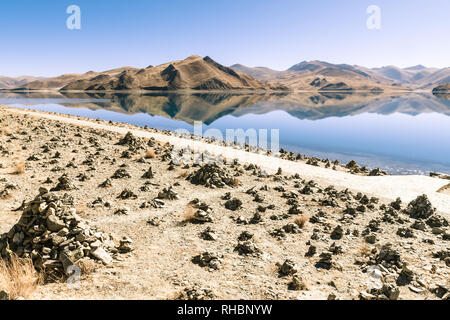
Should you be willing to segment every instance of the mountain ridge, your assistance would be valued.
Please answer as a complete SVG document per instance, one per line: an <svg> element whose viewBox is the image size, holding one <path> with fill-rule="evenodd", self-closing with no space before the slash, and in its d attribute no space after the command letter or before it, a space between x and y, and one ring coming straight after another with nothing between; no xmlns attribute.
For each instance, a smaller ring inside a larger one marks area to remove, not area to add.
<svg viewBox="0 0 450 320"><path fill-rule="evenodd" d="M249 67L242 64L235 64L229 67L220 64L208 56L203 58L197 55L193 55L183 60L176 60L155 66L150 65L145 68L138 68L127 66L99 72L91 71L82 74L72 73L50 78L26 77L11 78L0 76L0 89L24 91L47 90L78 91L175 91L185 90L204 91L246 90L279 91L394 91L431 90L436 87L450 83L450 68L428 68L422 65L400 68L392 65L376 68L368 68L356 65L344 64L335 64L319 60L303 61L283 71L274 70L263 66L255 67Z"/></svg>
<svg viewBox="0 0 450 320"><path fill-rule="evenodd" d="M404 89L409 90L430 90L436 86L450 82L450 68L428 68L422 65L418 65L405 68L401 68L391 65L378 68L368 68L360 66L347 64L335 64L318 60L303 61L283 71L278 71L263 67L252 68L241 64L236 64L230 67L238 71L249 74L258 79L263 79L269 82L273 81L292 88L299 90L320 89L321 85L317 86L318 81L326 82L326 85L342 86L342 83L346 85L346 89L361 90Z"/></svg>
<svg viewBox="0 0 450 320"><path fill-rule="evenodd" d="M195 54L185 59L173 61L156 66L149 66L144 69L140 68L126 67L100 72L90 72L83 74L70 74L38 81L34 81L20 87L15 88L15 90L49 90L72 91L122 91L145 90L150 91L207 90L289 90L285 87L266 83L222 65L207 56L203 58Z"/></svg>

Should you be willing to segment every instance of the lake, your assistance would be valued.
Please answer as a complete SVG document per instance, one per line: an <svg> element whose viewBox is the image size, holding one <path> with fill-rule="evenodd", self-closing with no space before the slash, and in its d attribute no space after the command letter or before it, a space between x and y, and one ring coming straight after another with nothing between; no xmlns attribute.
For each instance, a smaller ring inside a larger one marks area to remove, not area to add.
<svg viewBox="0 0 450 320"><path fill-rule="evenodd" d="M11 106L121 122L167 130L185 129L192 132L194 121L202 121L204 130L217 129L224 133L228 129L279 129L279 146L286 150L348 163L351 159L370 168L379 167L393 174L428 174L431 170L450 174L450 98L444 95L438 96L424 93L394 94L381 93L375 94L310 93L244 94L233 92L184 94L152 92L141 94L82 93L21 93L0 91L0 105Z"/></svg>

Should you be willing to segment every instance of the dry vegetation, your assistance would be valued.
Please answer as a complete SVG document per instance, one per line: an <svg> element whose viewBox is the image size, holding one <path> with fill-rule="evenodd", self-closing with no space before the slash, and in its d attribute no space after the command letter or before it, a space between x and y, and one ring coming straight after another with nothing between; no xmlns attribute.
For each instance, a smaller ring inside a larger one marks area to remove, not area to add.
<svg viewBox="0 0 450 320"><path fill-rule="evenodd" d="M14 171L11 173L18 175L23 174L25 173L26 165L24 161L19 161L15 163L14 167Z"/></svg>
<svg viewBox="0 0 450 320"><path fill-rule="evenodd" d="M23 259L18 257L14 254L11 254L10 260L0 259L0 292L2 291L7 294L7 298L13 300L24 298L28 298L36 289L41 282L41 276L36 271L30 259Z"/></svg>
<svg viewBox="0 0 450 320"><path fill-rule="evenodd" d="M183 218L182 221L185 222L189 222L194 220L195 216L196 210L193 206L189 204L185 209L183 214Z"/></svg>
<svg viewBox="0 0 450 320"><path fill-rule="evenodd" d="M145 158L148 159L154 159L156 156L155 151L152 149L147 149L146 153L145 154Z"/></svg>
<svg viewBox="0 0 450 320"><path fill-rule="evenodd" d="M308 221L309 219L309 217L305 215L302 215L298 217L294 220L294 222L300 229L303 229Z"/></svg>

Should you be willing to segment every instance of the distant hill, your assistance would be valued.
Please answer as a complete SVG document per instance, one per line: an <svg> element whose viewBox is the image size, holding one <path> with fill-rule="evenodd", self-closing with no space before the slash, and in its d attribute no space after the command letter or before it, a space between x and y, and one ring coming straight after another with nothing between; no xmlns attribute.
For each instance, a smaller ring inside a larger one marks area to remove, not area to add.
<svg viewBox="0 0 450 320"><path fill-rule="evenodd" d="M45 78L42 78L30 76L10 77L0 76L0 89L4 89L13 88L18 86L22 86L30 82L43 79Z"/></svg>
<svg viewBox="0 0 450 320"><path fill-rule="evenodd" d="M273 84L268 84L243 73L237 72L216 62L209 57L202 58L195 55L183 60L175 61L157 66L152 66L142 69L127 67L101 72L89 72L85 74L69 74L58 77L32 82L15 89L18 90L50 90L73 91L84 91L159 90L165 91L170 90L284 90L288 88Z"/></svg>
<svg viewBox="0 0 450 320"><path fill-rule="evenodd" d="M370 91L381 91L386 89L395 90L402 89L398 86L395 86L393 81L372 73L366 68L344 64L333 64L326 62L314 60L316 61L304 61L297 64L284 71L276 71L262 67L256 68L252 68L241 65L235 65L231 67L251 75L258 79L281 84L286 86L294 90L307 90L320 91L318 90L341 91L359 90Z"/></svg>
<svg viewBox="0 0 450 320"><path fill-rule="evenodd" d="M277 71L262 67L252 68L238 64L230 67L234 69L248 74L258 79L270 82L276 82L287 86L296 90L347 90L368 90L372 91L387 90L422 89L431 89L437 85L450 82L450 68L439 69L435 68L428 68L422 65L413 66L404 69L393 66L388 66L380 68L367 68L360 66L344 64L334 64L322 61L303 61L291 67L284 71Z"/></svg>
<svg viewBox="0 0 450 320"><path fill-rule="evenodd" d="M272 80L284 74L286 72L281 71L277 71L269 68L263 67L257 67L253 68L247 67L241 64L236 64L230 67L230 68L238 72L244 73L249 75L257 79L265 81Z"/></svg>
<svg viewBox="0 0 450 320"><path fill-rule="evenodd" d="M435 68L427 68L421 65L402 69L394 66L389 66L371 69L372 73L382 76L395 82L400 85L406 85L416 89L430 89L436 86L450 81L450 68L439 69Z"/></svg>
<svg viewBox="0 0 450 320"><path fill-rule="evenodd" d="M450 83L446 83L446 84L441 85L434 88L433 89L432 91L434 95L442 99L450 100Z"/></svg>

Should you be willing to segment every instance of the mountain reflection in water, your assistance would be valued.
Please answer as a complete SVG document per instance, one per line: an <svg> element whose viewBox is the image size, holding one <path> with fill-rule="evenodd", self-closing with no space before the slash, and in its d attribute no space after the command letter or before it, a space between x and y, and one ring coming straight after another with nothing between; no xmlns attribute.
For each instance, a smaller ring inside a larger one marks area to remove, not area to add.
<svg viewBox="0 0 450 320"><path fill-rule="evenodd" d="M0 104L123 122L169 130L180 128L191 130L195 120L203 122L205 128L228 129L280 129L280 146L288 150L344 162L354 159L361 164L370 167L380 167L392 173L408 174L435 171L450 173L450 101L448 95L435 95L423 93L352 93L241 93L237 92L197 93L165 93L157 92L135 93L113 93L37 92L23 93L0 91Z"/></svg>

